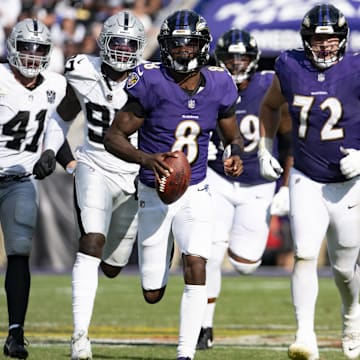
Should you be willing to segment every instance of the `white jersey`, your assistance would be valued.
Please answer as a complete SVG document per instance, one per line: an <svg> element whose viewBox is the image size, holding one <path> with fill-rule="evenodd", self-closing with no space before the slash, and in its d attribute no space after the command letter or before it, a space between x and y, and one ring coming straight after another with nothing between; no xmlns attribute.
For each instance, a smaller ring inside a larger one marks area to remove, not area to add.
<svg viewBox="0 0 360 360"><path fill-rule="evenodd" d="M38 75L43 77L42 83L32 90L28 89L15 79L14 75L10 68L9 64L0 64L0 174L19 174L19 175L32 173L33 167L35 163L39 158L42 151L44 133L50 116L64 96L66 89L66 81L64 76L56 73L45 71Z"/></svg>
<svg viewBox="0 0 360 360"><path fill-rule="evenodd" d="M123 107L127 100L127 95L123 88L126 81L116 82L104 78L101 69L102 59L98 57L81 54L69 59L66 64L66 70L65 75L68 82L74 90L81 105L85 118L85 124L84 129L85 133L83 146L77 150L77 160L81 162L89 163L94 163L103 170L115 173L133 173L134 177L138 173L139 165L126 162L114 156L105 150L104 145L104 136L114 119L115 113ZM130 138L131 143L137 147L137 133Z"/></svg>

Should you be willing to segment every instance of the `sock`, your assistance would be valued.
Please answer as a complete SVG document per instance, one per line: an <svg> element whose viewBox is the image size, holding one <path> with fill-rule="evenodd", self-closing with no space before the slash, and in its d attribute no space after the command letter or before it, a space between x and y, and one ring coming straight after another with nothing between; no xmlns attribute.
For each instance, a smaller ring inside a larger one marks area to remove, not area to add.
<svg viewBox="0 0 360 360"><path fill-rule="evenodd" d="M305 336L310 333L314 332L315 308L318 291L317 260L295 260L294 269L292 276L292 282L291 286L293 301L293 306L294 304L298 329L298 333L304 334Z"/></svg>
<svg viewBox="0 0 360 360"><path fill-rule="evenodd" d="M72 299L73 317L74 335L83 330L87 335L92 315L95 298L98 285L98 269L101 259L78 252L76 258L72 273Z"/></svg>
<svg viewBox="0 0 360 360"><path fill-rule="evenodd" d="M7 302L9 323L9 327L16 327L16 325L23 327L27 310L30 290L30 281L29 258L28 256L12 255L7 257L7 269L5 279L5 289L7 298Z"/></svg>
<svg viewBox="0 0 360 360"><path fill-rule="evenodd" d="M201 324L206 306L207 301L206 286L202 285L191 285L185 284L184 290L181 301L180 310L180 316L179 339L177 351L177 357L189 357L192 359L194 356L197 342L201 327Z"/></svg>
<svg viewBox="0 0 360 360"><path fill-rule="evenodd" d="M202 323L202 327L205 328L212 328L213 326L213 322L216 304L216 302L211 302L213 303L209 303L206 305L206 309L205 314Z"/></svg>

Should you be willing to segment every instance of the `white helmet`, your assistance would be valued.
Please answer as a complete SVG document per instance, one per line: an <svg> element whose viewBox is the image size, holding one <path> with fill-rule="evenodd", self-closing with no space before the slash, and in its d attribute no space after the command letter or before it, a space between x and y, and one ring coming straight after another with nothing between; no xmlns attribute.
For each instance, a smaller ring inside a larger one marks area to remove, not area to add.
<svg viewBox="0 0 360 360"><path fill-rule="evenodd" d="M49 64L52 47L51 37L49 29L39 20L29 18L18 22L13 28L7 40L7 58L10 64L19 70L22 75L28 78L36 77L39 73L47 68Z"/></svg>
<svg viewBox="0 0 360 360"><path fill-rule="evenodd" d="M100 48L100 55L103 61L117 71L125 71L133 68L141 62L142 56L146 41L144 26L138 18L130 12L125 10L118 13L110 17L105 21L98 39L98 44Z"/></svg>

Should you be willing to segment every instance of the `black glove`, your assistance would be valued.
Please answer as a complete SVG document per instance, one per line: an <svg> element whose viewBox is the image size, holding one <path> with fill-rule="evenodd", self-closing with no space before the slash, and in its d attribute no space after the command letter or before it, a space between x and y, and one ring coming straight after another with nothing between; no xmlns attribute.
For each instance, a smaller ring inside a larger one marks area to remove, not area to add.
<svg viewBox="0 0 360 360"><path fill-rule="evenodd" d="M33 168L33 173L35 176L35 178L40 180L53 173L56 167L56 158L55 154L53 150L47 150L42 153L40 158L35 164Z"/></svg>

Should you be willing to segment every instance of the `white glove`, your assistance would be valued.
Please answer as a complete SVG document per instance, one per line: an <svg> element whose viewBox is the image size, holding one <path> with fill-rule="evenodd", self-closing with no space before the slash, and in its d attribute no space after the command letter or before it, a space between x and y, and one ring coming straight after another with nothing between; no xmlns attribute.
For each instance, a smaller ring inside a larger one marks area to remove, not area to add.
<svg viewBox="0 0 360 360"><path fill-rule="evenodd" d="M340 151L346 156L341 159L340 162L340 169L343 175L348 179L350 179L360 174L360 150L358 150L350 148L346 148L340 147Z"/></svg>
<svg viewBox="0 0 360 360"><path fill-rule="evenodd" d="M289 188L286 186L281 186L278 192L273 197L270 209L270 213L271 215L282 216L288 215L289 211L290 204L289 197Z"/></svg>
<svg viewBox="0 0 360 360"><path fill-rule="evenodd" d="M260 171L261 176L271 181L279 179L282 173L283 173L283 169L276 158L272 156L271 151L272 153L272 147L273 139L261 137L259 142L258 151L258 156Z"/></svg>
<svg viewBox="0 0 360 360"><path fill-rule="evenodd" d="M216 160L216 156L218 152L217 148L214 143L210 140L209 142L208 149L208 161L211 161Z"/></svg>

